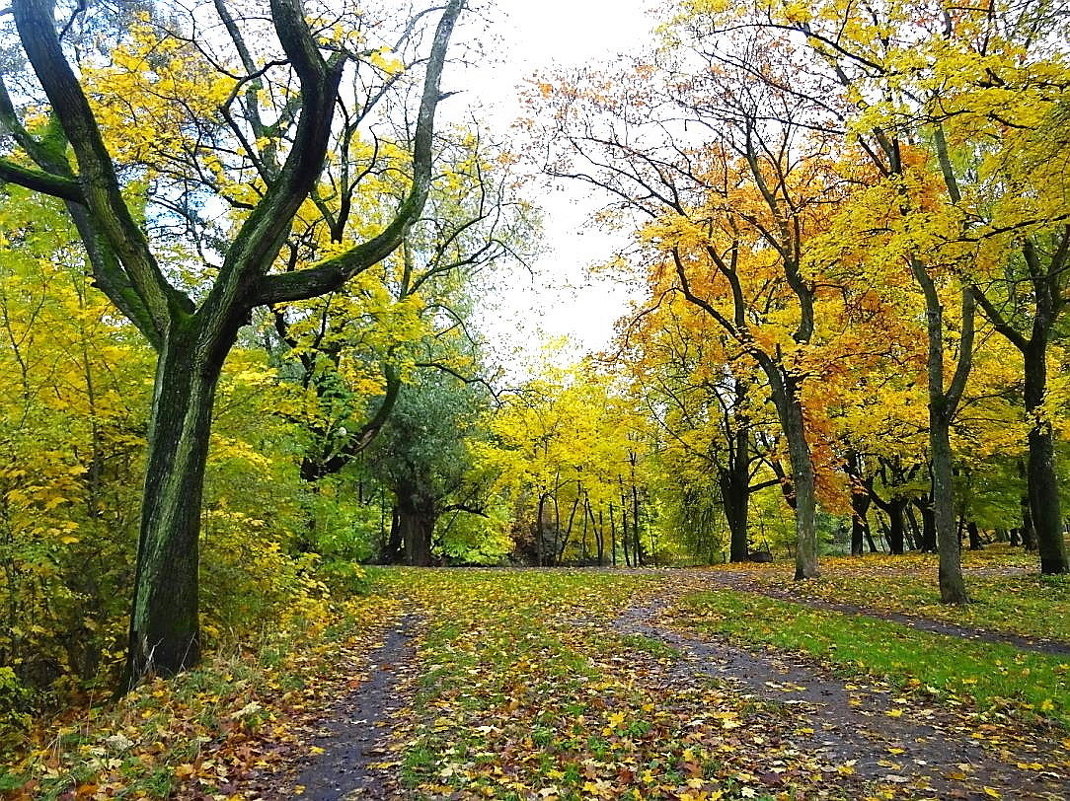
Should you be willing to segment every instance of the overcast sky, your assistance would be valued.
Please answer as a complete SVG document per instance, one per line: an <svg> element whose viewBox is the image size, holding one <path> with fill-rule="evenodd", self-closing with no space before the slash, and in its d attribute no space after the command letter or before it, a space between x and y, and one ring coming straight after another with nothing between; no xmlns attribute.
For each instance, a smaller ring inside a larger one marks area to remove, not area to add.
<svg viewBox="0 0 1070 801"><path fill-rule="evenodd" d="M586 266L609 259L622 241L601 233L588 223L590 215L608 200L579 182L562 182L538 197L544 211L545 249L535 266L535 280L520 273L514 286L488 314L483 329L496 340L509 342L531 355L537 342L568 335L577 342L570 355L605 348L611 338L613 321L626 310L628 290L607 281L590 282L585 273ZM653 19L644 11L651 6L651 0L497 0L498 11L491 15L492 45L499 63L465 72L463 86L470 107L476 107L495 129L506 130L521 111L516 99L517 89L533 74L555 67L610 60L619 53L633 51L649 42ZM453 89L453 82L447 79L444 84Z"/></svg>

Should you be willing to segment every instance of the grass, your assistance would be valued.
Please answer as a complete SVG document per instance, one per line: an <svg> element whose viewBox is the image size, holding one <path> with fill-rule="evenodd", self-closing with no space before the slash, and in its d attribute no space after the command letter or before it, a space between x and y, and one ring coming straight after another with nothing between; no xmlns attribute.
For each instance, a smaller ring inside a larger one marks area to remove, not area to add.
<svg viewBox="0 0 1070 801"><path fill-rule="evenodd" d="M703 677L675 683L670 668L680 658L676 650L646 636L619 636L611 623L633 595L660 579L647 575L557 571L397 571L390 577L396 592L427 619L427 631L418 648L419 670L411 685L412 697L393 744L407 798L584 799L715 799L772 798L758 777L770 760L778 760L777 797L836 798L860 797L861 782L842 786L822 781L835 767L800 754L791 739L794 723L777 705L747 700Z"/></svg>
<svg viewBox="0 0 1070 801"><path fill-rule="evenodd" d="M965 606L947 606L940 603L937 586L937 556L930 554L910 554L899 556L874 555L822 558L820 579L794 583L790 566L779 564L771 567L733 566L725 569L739 570L758 583L776 586L802 599L812 598L940 620L960 625L1018 634L1028 637L1070 640L1070 575L1044 576L1039 574L1035 556L999 544L976 552L964 551L963 558L967 588L974 602Z"/></svg>
<svg viewBox="0 0 1070 801"><path fill-rule="evenodd" d="M721 634L741 643L766 645L806 653L847 673L877 675L905 688L930 690L945 700L971 699L981 709L1016 710L1070 727L1070 657L1024 651L1010 646L929 633L883 619L810 608L805 605L737 591L719 591L690 595L681 607L682 621L699 630Z"/></svg>
<svg viewBox="0 0 1070 801"><path fill-rule="evenodd" d="M354 600L327 628L289 633L261 646L214 654L197 671L143 686L119 703L79 710L39 726L31 743L0 771L0 793L33 798L212 797L241 784L244 770L281 770L307 751L304 728L327 709L347 680L347 662L364 658L403 610L421 618L417 663L405 669L407 706L397 716L391 763L404 784L404 798L481 797L508 799L729 799L893 797L911 788L874 786L802 745L792 708L741 696L728 687L682 670L678 651L653 637L617 633L612 621L665 577L631 571L375 570L372 595ZM950 711L962 727L992 723L992 738L1011 730L998 719L1006 710L1070 726L1070 660L921 632L887 621L813 609L744 592L713 592L690 597L682 610L687 623L749 643L806 652L846 673L886 676L926 704Z"/></svg>

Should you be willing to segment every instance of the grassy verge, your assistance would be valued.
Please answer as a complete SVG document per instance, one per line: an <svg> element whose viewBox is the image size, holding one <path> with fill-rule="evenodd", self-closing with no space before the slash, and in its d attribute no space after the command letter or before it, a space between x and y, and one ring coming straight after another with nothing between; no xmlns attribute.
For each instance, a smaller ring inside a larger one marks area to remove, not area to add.
<svg viewBox="0 0 1070 801"><path fill-rule="evenodd" d="M822 559L822 576L814 581L795 583L789 566L779 564L772 568L732 567L760 584L772 585L801 599L812 598L913 615L973 627L1020 634L1024 636L1070 640L1070 575L1042 576L1037 571L1035 556L1001 546L992 546L984 551L963 553L967 586L974 603L960 607L940 604L937 585L937 556L929 554L911 554L895 557L879 555Z"/></svg>
<svg viewBox="0 0 1070 801"><path fill-rule="evenodd" d="M699 630L727 635L733 640L807 653L844 671L881 676L904 688L925 689L953 702L968 700L984 710L1016 710L1070 727L1070 658L1027 652L1008 646L934 634L875 618L838 613L742 592L720 591L690 596L682 605L680 621Z"/></svg>

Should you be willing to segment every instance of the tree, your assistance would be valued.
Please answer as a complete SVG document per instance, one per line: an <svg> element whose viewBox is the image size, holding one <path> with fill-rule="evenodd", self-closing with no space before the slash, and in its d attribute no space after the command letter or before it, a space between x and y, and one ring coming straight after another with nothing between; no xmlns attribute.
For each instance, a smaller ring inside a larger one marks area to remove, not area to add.
<svg viewBox="0 0 1070 801"><path fill-rule="evenodd" d="M303 299L333 291L392 252L422 208L430 186L434 120L446 51L464 0L451 0L440 17L427 61L412 147L412 184L390 223L372 236L358 229L328 256L310 265L288 264L273 272L281 247L311 204L335 229L348 230L351 199L376 160L353 158L361 125L406 72L405 66L384 60L383 49L356 49L364 33L321 28L307 18L301 0L270 0L270 32L238 17L223 0L213 3L229 39L230 51L145 22L116 60L118 70L133 60L140 68L112 75L134 120L124 120L74 71L64 39L71 27L52 0L14 0L11 9L19 40L44 96L31 98L50 120L43 133L26 126L5 89L0 113L17 151L0 161L0 178L64 200L89 256L95 282L158 352L129 641L128 672L132 682L150 671L169 675L197 662L201 648L198 619L198 533L212 409L221 368L242 326L256 307ZM171 250L178 239L167 223L187 234L215 275L191 292L178 285ZM233 209L223 232L207 224L212 197ZM163 141L155 151L152 129L117 130L114 122L154 122ZM405 42L424 15L415 16L401 37ZM157 82L156 91L140 92L136 81ZM352 78L353 94L341 88L346 76Z"/></svg>
<svg viewBox="0 0 1070 801"><path fill-rule="evenodd" d="M470 442L480 436L481 400L479 390L441 372L426 372L415 382L402 389L393 412L384 425L381 435L369 452L375 474L393 493L395 501L390 535L385 556L388 561L418 566L431 566L436 527L443 515L454 512L485 517L484 498L487 487L475 465Z"/></svg>
<svg viewBox="0 0 1070 801"><path fill-rule="evenodd" d="M626 324L617 360L625 363L631 375L631 393L646 400L650 415L665 438L658 455L663 476L661 482L680 521L679 529L687 533L696 554L720 558L720 542L702 543L703 535L712 534L709 509L719 506L704 496L715 492L729 530L729 560L736 563L750 559L749 505L752 494L780 482L764 467L767 449L757 433L774 425L769 408L760 401L769 392L759 372L735 357L738 349L709 316L675 292L660 291L656 281L651 290L658 299Z"/></svg>
<svg viewBox="0 0 1070 801"><path fill-rule="evenodd" d="M1028 435L1027 473L1031 514L1041 545L1042 572L1070 571L1063 536L1055 465L1054 428L1043 409L1049 344L1055 335L1066 292L1065 265L1070 248L1064 177L1052 167L1066 150L1061 96L1070 80L1060 46L1066 35L1065 15L1058 6L1042 0L1015 5L997 4L975 8L954 8L920 2L894 4L876 11L831 1L817 10L769 9L765 23L803 33L820 63L842 86L853 111L849 124L875 165L896 185L901 212L920 218L910 232L916 244L909 264L926 298L931 347L930 372L934 484L938 537L950 542L955 525L950 509L950 461L941 431L953 416L963 382L957 380L970 364L966 346L976 305L1022 354L1025 406L1034 421ZM938 297L929 257L951 269L962 286L961 349L955 376L944 392L937 339L945 302ZM965 597L964 589L946 587L943 595ZM953 566L944 558L941 571Z"/></svg>
<svg viewBox="0 0 1070 801"><path fill-rule="evenodd" d="M835 144L811 119L824 111L791 87L790 76L756 85L752 65L726 60L720 42L685 26L674 30L673 57L637 65L615 80L586 76L542 89L556 117L552 133L565 141L565 153L549 162L552 173L597 184L620 200L620 206L648 220L640 236L651 261L657 260L658 292L677 292L708 316L763 374L778 416L791 473L790 486L797 526L796 578L817 576L816 512L818 480L803 400L812 355L824 342L817 309L834 299L809 272L809 241L821 231L833 206L849 192L853 177L841 173L834 157ZM734 42L756 64L770 43L763 36Z"/></svg>
<svg viewBox="0 0 1070 801"><path fill-rule="evenodd" d="M516 518L528 522L527 554L538 566L552 566L571 561L617 564L618 544L627 565L643 565L648 548L642 541L642 531L652 529L645 505L647 458L650 452L635 401L623 393L614 376L589 359L566 368L548 368L542 377L530 381L507 396L491 422L494 440L483 459L497 469L499 492L512 497ZM591 534L596 552L591 554Z"/></svg>
<svg viewBox="0 0 1070 801"><path fill-rule="evenodd" d="M511 174L505 154L473 128L456 128L441 136L433 168L440 179L431 189L423 215L413 223L401 248L341 291L300 303L271 307L271 331L283 345L277 355L307 396L295 414L310 436L301 473L310 484L340 471L370 445L388 418L404 384L414 381L416 369L445 369L460 377L472 378L479 372L472 347L466 347L472 306L480 291L475 284L506 259L524 260L535 237L535 224L528 205L515 196L516 176ZM394 194L397 205L403 201L408 182L389 171L380 192ZM380 196L360 198L367 207L364 218L387 211ZM322 254L332 242L302 242L299 247ZM274 337L267 337L268 347L275 353ZM310 260L308 252L294 258Z"/></svg>

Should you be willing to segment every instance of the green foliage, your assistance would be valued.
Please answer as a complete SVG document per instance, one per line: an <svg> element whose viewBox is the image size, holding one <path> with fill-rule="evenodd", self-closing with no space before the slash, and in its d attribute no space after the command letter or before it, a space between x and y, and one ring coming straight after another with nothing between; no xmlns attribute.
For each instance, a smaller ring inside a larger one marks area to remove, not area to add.
<svg viewBox="0 0 1070 801"><path fill-rule="evenodd" d="M337 559L323 560L316 566L314 576L327 587L333 598L341 600L354 596L367 594L372 586L372 579L360 565L354 562Z"/></svg>
<svg viewBox="0 0 1070 801"><path fill-rule="evenodd" d="M439 521L436 539L442 551L454 564L493 565L503 563L516 546L511 536L512 512L499 498L494 501L478 515L464 512L452 512Z"/></svg>
<svg viewBox="0 0 1070 801"><path fill-rule="evenodd" d="M0 705L4 726L20 721L22 714L64 701L84 689L100 689L116 682L126 636L143 471L144 424L152 388L152 354L86 278L82 255L72 243L73 234L56 204L11 188L0 199L0 377L9 390L0 395L0 567L0 668L6 677ZM230 355L220 387L206 481L201 550L203 629L210 644L254 636L298 618L314 626L326 615L327 583L337 584L345 595L361 588L355 571L340 568L329 583L318 576L318 557L288 552L297 535L307 524L306 486L299 479L296 458L301 432L276 411L286 403L286 391L260 351L238 348ZM353 509L324 497L317 511L334 539L325 552L342 559L368 555L370 520L346 527L336 521L354 518Z"/></svg>
<svg viewBox="0 0 1070 801"><path fill-rule="evenodd" d="M32 696L29 690L22 685L12 668L0 665L0 754L8 749L23 736L30 726L32 719L29 714Z"/></svg>

